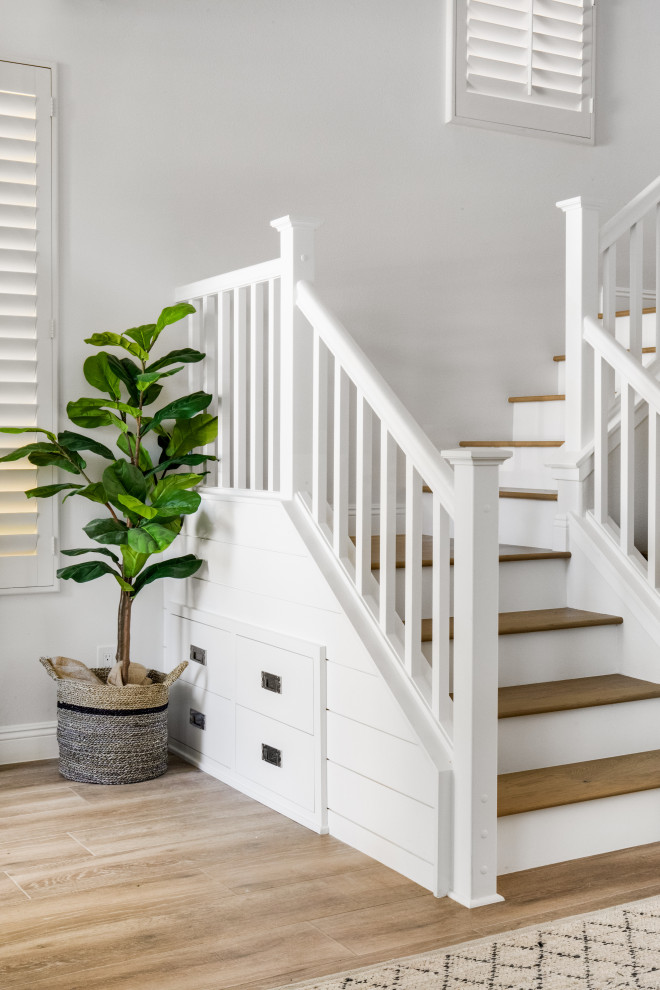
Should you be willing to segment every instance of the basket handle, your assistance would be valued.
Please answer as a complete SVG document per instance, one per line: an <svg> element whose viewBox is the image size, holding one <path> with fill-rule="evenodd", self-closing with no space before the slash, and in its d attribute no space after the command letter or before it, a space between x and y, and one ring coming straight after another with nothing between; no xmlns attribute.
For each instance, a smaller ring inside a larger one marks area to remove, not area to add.
<svg viewBox="0 0 660 990"><path fill-rule="evenodd" d="M43 666L51 678L57 681L61 680L60 679L54 667L50 658L44 657L40 657L39 661Z"/></svg>
<svg viewBox="0 0 660 990"><path fill-rule="evenodd" d="M171 686L181 675L188 665L188 661L182 661L168 674L166 676L162 682L163 685L167 687Z"/></svg>

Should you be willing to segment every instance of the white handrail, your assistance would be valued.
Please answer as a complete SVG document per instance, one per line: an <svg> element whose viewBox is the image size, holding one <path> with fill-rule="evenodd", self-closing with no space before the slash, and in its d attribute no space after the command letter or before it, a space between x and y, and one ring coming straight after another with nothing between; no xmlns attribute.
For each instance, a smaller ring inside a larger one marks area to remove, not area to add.
<svg viewBox="0 0 660 990"><path fill-rule="evenodd" d="M455 511L453 472L442 458L436 448L407 409L369 359L351 337L345 328L323 304L310 284L301 280L297 285L296 302L301 311L318 331L345 369L350 369L351 378L364 395L376 415L388 425L388 430L399 446L410 455L427 485L439 495L449 514L453 516Z"/></svg>
<svg viewBox="0 0 660 990"><path fill-rule="evenodd" d="M240 288L279 277L281 273L281 258L268 261L220 275L214 276L179 287L175 291L177 300L196 298L221 292L236 288Z"/></svg>
<svg viewBox="0 0 660 990"><path fill-rule="evenodd" d="M622 376L640 397L650 405L656 412L660 413L660 385L644 366L632 357L628 351L617 341L607 333L592 319L585 319L584 338L598 354L600 354L613 369Z"/></svg>
<svg viewBox="0 0 660 990"><path fill-rule="evenodd" d="M641 220L649 210L660 203L660 177L658 177L635 197L602 227L600 237L600 248L601 252L611 246L635 224Z"/></svg>

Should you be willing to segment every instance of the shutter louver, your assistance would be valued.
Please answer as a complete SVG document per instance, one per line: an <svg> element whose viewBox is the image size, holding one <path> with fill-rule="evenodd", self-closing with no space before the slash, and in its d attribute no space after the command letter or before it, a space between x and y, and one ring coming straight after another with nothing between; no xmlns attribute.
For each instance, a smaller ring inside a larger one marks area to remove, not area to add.
<svg viewBox="0 0 660 990"><path fill-rule="evenodd" d="M50 331L52 315L52 218L51 163L51 69L0 61L0 426L53 426L52 347ZM54 533L54 505L25 498L24 489L52 481L52 469L38 469L25 460L0 463L0 590L27 590L54 586L54 558L52 540ZM0 456L41 437L30 434L0 434Z"/></svg>
<svg viewBox="0 0 660 990"><path fill-rule="evenodd" d="M591 0L457 0L455 52L455 118L544 130L579 137L592 138L593 42L593 8Z"/></svg>

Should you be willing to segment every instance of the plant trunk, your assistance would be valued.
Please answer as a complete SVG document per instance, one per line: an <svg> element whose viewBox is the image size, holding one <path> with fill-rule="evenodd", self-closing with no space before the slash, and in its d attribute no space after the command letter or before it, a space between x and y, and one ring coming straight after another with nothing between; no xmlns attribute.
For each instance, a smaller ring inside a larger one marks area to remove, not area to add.
<svg viewBox="0 0 660 990"><path fill-rule="evenodd" d="M131 623L132 596L122 589L120 600L118 614L118 641L116 657L116 662L121 663L121 675L123 684L128 683L128 673L130 661L130 645Z"/></svg>

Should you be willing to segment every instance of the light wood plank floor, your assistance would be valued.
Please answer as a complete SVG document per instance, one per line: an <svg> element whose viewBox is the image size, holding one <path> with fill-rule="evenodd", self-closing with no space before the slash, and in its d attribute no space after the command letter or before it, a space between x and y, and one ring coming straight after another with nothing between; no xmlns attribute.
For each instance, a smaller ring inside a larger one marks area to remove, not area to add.
<svg viewBox="0 0 660 990"><path fill-rule="evenodd" d="M56 760L0 768L0 986L5 990L217 990L227 987L260 990L531 924L660 893L660 844L503 877L499 886L506 902L470 911L447 899L437 899L413 883L328 836L318 836L173 757L169 774L155 781L120 788L72 784L59 776Z"/></svg>

